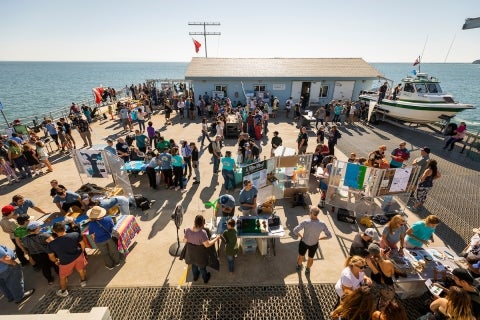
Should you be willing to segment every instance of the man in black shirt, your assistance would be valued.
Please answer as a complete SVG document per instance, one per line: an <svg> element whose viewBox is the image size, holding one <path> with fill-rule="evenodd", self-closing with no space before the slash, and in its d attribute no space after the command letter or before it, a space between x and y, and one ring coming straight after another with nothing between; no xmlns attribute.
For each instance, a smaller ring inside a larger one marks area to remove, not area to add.
<svg viewBox="0 0 480 320"><path fill-rule="evenodd" d="M375 229L371 228L367 228L363 233L359 233L355 236L350 249L349 254L351 256L357 255L365 258L365 257L369 256L368 246L375 240L378 240L378 234Z"/></svg>

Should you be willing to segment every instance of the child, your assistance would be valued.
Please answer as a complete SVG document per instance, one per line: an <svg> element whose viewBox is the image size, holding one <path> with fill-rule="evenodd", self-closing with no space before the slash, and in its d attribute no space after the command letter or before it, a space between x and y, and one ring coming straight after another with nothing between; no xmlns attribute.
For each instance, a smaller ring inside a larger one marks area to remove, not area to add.
<svg viewBox="0 0 480 320"><path fill-rule="evenodd" d="M41 141L37 141L36 144L36 150L37 156L40 162L45 164L47 167L47 173L49 172L53 172L53 168L52 168L51 164L48 159L48 152L47 152L43 142Z"/></svg>
<svg viewBox="0 0 480 320"><path fill-rule="evenodd" d="M223 231L222 237L226 244L226 254L228 262L228 266L230 274L233 274L234 270L235 258L238 252L237 236L237 232L235 228L236 223L234 219L229 219L227 223L227 230Z"/></svg>
<svg viewBox="0 0 480 320"><path fill-rule="evenodd" d="M149 139L150 148L151 146L152 148L152 144L155 138L156 132L154 126L153 128L153 123L154 122L150 121L148 122L148 126L146 130L147 131L147 135Z"/></svg>
<svg viewBox="0 0 480 320"><path fill-rule="evenodd" d="M13 181L20 182L20 179L16 174L14 170L10 165L5 159L4 157L0 157L0 174L4 174L7 178L9 182L9 184L13 184L15 182Z"/></svg>
<svg viewBox="0 0 480 320"><path fill-rule="evenodd" d="M71 149L70 141L67 138L67 136L64 130L63 124L62 126L61 123L56 123L59 124L57 128L59 140L60 140L61 148L64 153L68 153L69 151L67 150Z"/></svg>

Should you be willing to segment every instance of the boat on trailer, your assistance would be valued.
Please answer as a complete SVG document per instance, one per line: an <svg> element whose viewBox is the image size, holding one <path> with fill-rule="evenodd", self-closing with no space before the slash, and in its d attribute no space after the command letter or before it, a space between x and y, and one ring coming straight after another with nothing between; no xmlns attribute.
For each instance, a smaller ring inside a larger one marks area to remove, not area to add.
<svg viewBox="0 0 480 320"><path fill-rule="evenodd" d="M393 93L394 88L391 81L390 90L387 91L384 98L379 101L379 93L370 91L361 93L358 99L371 103L375 103L373 118L378 119L378 114L382 114L392 118L399 119L403 121L417 123L427 123L438 122L444 120L448 120L461 111L475 108L473 105L456 102L451 94L443 92L438 79L425 73L418 73L413 77L407 77L402 80L402 86L394 100Z"/></svg>

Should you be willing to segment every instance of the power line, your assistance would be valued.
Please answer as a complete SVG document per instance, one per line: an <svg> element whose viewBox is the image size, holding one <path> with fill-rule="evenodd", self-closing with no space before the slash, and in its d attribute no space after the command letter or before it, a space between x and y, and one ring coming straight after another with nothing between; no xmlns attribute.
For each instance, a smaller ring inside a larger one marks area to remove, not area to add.
<svg viewBox="0 0 480 320"><path fill-rule="evenodd" d="M218 22L188 22L188 25L196 25L203 26L203 32L189 32L189 35L202 35L204 36L205 48L205 57L208 58L207 51L207 35L221 35L221 33L219 32L207 32L206 30L206 26L220 26L220 23Z"/></svg>

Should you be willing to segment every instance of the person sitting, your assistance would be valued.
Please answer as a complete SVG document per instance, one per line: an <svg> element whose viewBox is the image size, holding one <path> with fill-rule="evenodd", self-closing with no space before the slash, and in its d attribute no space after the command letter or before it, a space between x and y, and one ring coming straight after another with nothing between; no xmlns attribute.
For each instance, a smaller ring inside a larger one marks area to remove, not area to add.
<svg viewBox="0 0 480 320"><path fill-rule="evenodd" d="M398 254L403 256L403 251L406 232L406 220L399 214L392 217L390 221L386 224L382 232L382 237L380 243L381 248L385 250L392 250L390 254L394 255Z"/></svg>
<svg viewBox="0 0 480 320"><path fill-rule="evenodd" d="M235 200L233 196L229 194L225 194L223 195L222 195L218 198L215 210L215 216L218 217L219 215L225 217L231 217L235 215Z"/></svg>
<svg viewBox="0 0 480 320"><path fill-rule="evenodd" d="M469 270L471 271L473 276L476 278L480 277L480 228L474 228L473 230L474 234L471 239L469 245L464 249L463 254L467 261L469 266Z"/></svg>
<svg viewBox="0 0 480 320"><path fill-rule="evenodd" d="M372 315L371 319L374 320L408 320L407 316L406 311L403 305L396 299L392 299L387 303L383 309L384 310L376 310Z"/></svg>
<svg viewBox="0 0 480 320"><path fill-rule="evenodd" d="M362 283L363 284L371 285L372 282L370 278L365 275L364 271L367 265L366 264L365 259L356 255L348 257L345 263L345 268L342 270L340 278L335 285L335 289L338 296L342 301L345 297L349 296L352 292L361 287ZM371 310L370 314L373 312Z"/></svg>
<svg viewBox="0 0 480 320"><path fill-rule="evenodd" d="M368 248L373 241L378 239L378 234L375 229L371 228L367 228L363 233L357 233L354 238L349 252L350 257L355 255L360 256L364 258L370 255Z"/></svg>
<svg viewBox="0 0 480 320"><path fill-rule="evenodd" d="M459 127L455 130L455 134L448 139L445 144L443 148L443 149L447 149L448 146L450 146L449 151L452 151L456 142L462 141L466 134L466 124L465 122L461 122Z"/></svg>
<svg viewBox="0 0 480 320"><path fill-rule="evenodd" d="M467 292L460 287L456 286L451 286L448 290L446 297L439 297L433 301L430 305L431 314L430 312L425 315L425 319L453 319L472 320L476 319L472 312L472 306L471 299ZM424 319L422 316L421 319Z"/></svg>
<svg viewBox="0 0 480 320"><path fill-rule="evenodd" d="M368 266L371 271L371 279L373 283L373 286L377 287L379 292L378 301L377 305L384 305L394 297L395 291L393 277L395 273L395 269L393 264L386 256L384 251L375 243L371 243L368 247L369 256L366 257L365 260Z"/></svg>
<svg viewBox="0 0 480 320"><path fill-rule="evenodd" d="M376 300L373 291L370 287L366 286L361 286L353 291L344 298L335 309L331 314L332 318L340 320L341 319L371 319L371 315L375 312L375 304Z"/></svg>
<svg viewBox="0 0 480 320"><path fill-rule="evenodd" d="M117 211L113 208L118 207L118 211L121 215L130 215L130 208L129 210L130 202L128 197L122 196L114 196L109 198L105 198L98 200L92 200L87 193L82 196L82 201L85 205L89 207L98 206L106 210L109 214L113 211Z"/></svg>

